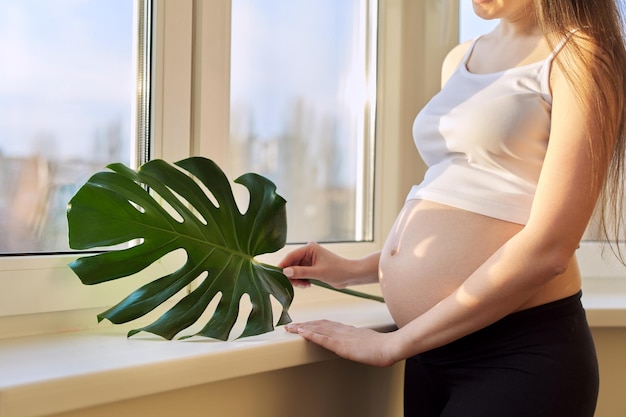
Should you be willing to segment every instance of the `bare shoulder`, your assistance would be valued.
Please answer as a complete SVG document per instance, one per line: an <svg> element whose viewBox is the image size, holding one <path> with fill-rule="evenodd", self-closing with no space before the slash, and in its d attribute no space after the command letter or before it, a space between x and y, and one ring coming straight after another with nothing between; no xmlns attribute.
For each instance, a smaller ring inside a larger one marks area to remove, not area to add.
<svg viewBox="0 0 626 417"><path fill-rule="evenodd" d="M461 62L465 54L471 45L471 41L467 41L454 47L446 56L444 60L442 65L441 78L441 86L443 87L452 74Z"/></svg>
<svg viewBox="0 0 626 417"><path fill-rule="evenodd" d="M558 65L553 65L551 72L550 83L552 90L560 88L569 89L571 88L570 82L578 84L587 82L587 80L594 80L604 68L611 65L610 58L606 51L603 51L593 39L586 33L582 29L571 33L569 37L565 42L564 47L558 52L555 62ZM593 90L587 90L587 93L593 93Z"/></svg>

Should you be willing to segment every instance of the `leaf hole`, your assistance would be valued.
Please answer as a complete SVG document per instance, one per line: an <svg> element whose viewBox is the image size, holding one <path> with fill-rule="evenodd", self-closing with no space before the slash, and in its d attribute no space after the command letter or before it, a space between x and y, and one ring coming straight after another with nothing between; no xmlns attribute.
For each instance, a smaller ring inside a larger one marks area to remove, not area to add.
<svg viewBox="0 0 626 417"><path fill-rule="evenodd" d="M167 213L170 217L179 223L183 224L184 220L182 215L174 207L171 202L153 189L152 189L150 193L152 197ZM178 194L168 187L168 189L178 201L184 205L187 204L185 200L181 198Z"/></svg>
<svg viewBox="0 0 626 417"><path fill-rule="evenodd" d="M162 198L161 197L160 203L161 205L170 216L171 217L177 222L182 224L184 221L184 219L180 213L166 200Z"/></svg>
<svg viewBox="0 0 626 417"><path fill-rule="evenodd" d="M208 276L209 275L208 271L204 271L198 275L189 285L190 291L197 289Z"/></svg>
<svg viewBox="0 0 626 417"><path fill-rule="evenodd" d="M273 321L274 328L275 327L277 326L280 319L283 311L283 307L279 300L272 294L269 294L272 307Z"/></svg>
<svg viewBox="0 0 626 417"><path fill-rule="evenodd" d="M244 186L237 184L230 183L233 196L236 205L238 210L242 214L246 212L248 207L250 198L248 189ZM215 207L219 209L220 205L217 199L210 189L207 188L205 184L200 181L196 180L196 182L203 192L207 198Z"/></svg>
<svg viewBox="0 0 626 417"><path fill-rule="evenodd" d="M248 189L244 185L240 185L233 188L233 192L236 204L240 213L245 214L249 208L250 194Z"/></svg>
<svg viewBox="0 0 626 417"><path fill-rule="evenodd" d="M169 191L186 207L187 207L190 213L199 221L206 226L207 221L189 201L179 194L174 190L168 187ZM181 224L184 221L181 215L180 220Z"/></svg>
<svg viewBox="0 0 626 417"><path fill-rule="evenodd" d="M251 312L252 312L252 305L251 300L248 294L244 293L241 297L239 303L239 311L237 319L229 335L229 339L233 339L240 336L243 332Z"/></svg>
<svg viewBox="0 0 626 417"><path fill-rule="evenodd" d="M162 269L161 270L162 275L172 273L178 270L183 267L188 260L187 254L185 250L181 248L179 248L169 252L163 256L152 265L157 266ZM142 244L144 239L140 239Z"/></svg>
<svg viewBox="0 0 626 417"><path fill-rule="evenodd" d="M220 205L217 199L213 193L207 188L205 184L193 177L193 178L196 183L200 188L206 197L216 209L220 207Z"/></svg>
<svg viewBox="0 0 626 417"><path fill-rule="evenodd" d="M135 209L139 212L143 214L145 213L145 209L140 205L130 200L128 200L128 203Z"/></svg>

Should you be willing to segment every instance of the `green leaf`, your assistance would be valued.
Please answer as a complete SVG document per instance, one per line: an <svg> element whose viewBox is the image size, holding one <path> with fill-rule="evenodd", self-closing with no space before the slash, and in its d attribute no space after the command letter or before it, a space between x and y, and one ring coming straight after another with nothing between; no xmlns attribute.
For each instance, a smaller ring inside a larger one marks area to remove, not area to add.
<svg viewBox="0 0 626 417"><path fill-rule="evenodd" d="M247 293L252 307L241 337L261 334L274 329L271 295L283 306L277 325L291 322L288 312L294 293L291 284L278 268L256 262L255 256L276 251L285 245L287 227L286 222L285 200L277 194L275 184L263 177L249 172L234 181L247 188L250 195L248 210L244 213L239 212L228 179L215 163L205 158L195 157L176 162L177 168L161 160L150 161L136 171L121 164L108 165L109 171L96 173L72 198L68 206L69 242L70 248L82 250L139 241L137 245L77 259L70 266L84 284L91 285L130 276L142 270L171 252L183 249L187 256L184 265L171 274L160 277L138 289L112 308L98 315L98 320L107 319L116 324L128 322L145 315L182 290L199 277L207 275L199 285L153 323L129 332L129 337L143 330L170 339L199 320L211 301L219 296L219 302L207 324L196 334L226 341L238 317L241 298ZM154 192L178 214L174 217L153 197ZM203 184L218 204L213 203L193 177Z"/></svg>

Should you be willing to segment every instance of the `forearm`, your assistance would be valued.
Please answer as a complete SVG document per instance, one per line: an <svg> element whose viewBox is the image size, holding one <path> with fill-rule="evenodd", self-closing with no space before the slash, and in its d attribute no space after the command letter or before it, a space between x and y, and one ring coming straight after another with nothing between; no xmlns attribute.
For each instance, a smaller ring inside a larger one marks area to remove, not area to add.
<svg viewBox="0 0 626 417"><path fill-rule="evenodd" d="M352 265L349 269L351 272L351 277L349 285L353 285L374 283L378 282L379 277L378 273L379 269L380 252L376 252L361 258L349 261Z"/></svg>

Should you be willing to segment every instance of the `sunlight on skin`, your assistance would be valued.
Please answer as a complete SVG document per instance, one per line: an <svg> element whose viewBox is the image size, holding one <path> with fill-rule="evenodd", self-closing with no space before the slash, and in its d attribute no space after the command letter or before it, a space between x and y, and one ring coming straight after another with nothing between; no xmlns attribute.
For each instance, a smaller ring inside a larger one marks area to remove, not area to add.
<svg viewBox="0 0 626 417"><path fill-rule="evenodd" d="M431 236L422 240L414 249L413 253L415 257L420 258L424 257L428 254L431 244L435 241L437 237L435 236Z"/></svg>
<svg viewBox="0 0 626 417"><path fill-rule="evenodd" d="M393 230L393 235L397 237L391 246L391 255L395 255L400 249L400 242L402 242L402 237L405 230L403 226L406 222L410 221L410 217L408 220L404 219L412 214L408 211L402 211L400 215L396 221ZM392 237L392 234L388 235Z"/></svg>
<svg viewBox="0 0 626 417"><path fill-rule="evenodd" d="M401 242L405 242L404 235L407 231L405 226L413 221L419 212L416 205L414 209L403 212L403 216L399 219L395 234L398 242L394 246L391 253L392 256L398 254L402 248ZM431 236L423 239L415 248L413 253L418 257L423 257L428 252L427 250L430 244L435 238L435 236Z"/></svg>
<svg viewBox="0 0 626 417"><path fill-rule="evenodd" d="M415 247L413 251L413 255L418 259L427 256L430 247L432 243L436 240L436 236L431 236L424 239ZM381 286L385 284L385 275L382 269L379 267L379 282ZM400 251L400 245L399 245L392 249L391 254L393 256L397 255Z"/></svg>
<svg viewBox="0 0 626 417"><path fill-rule="evenodd" d="M480 298L472 295L466 290L463 284L456 292L455 298L458 303L464 306L470 307L476 305L480 302Z"/></svg>

